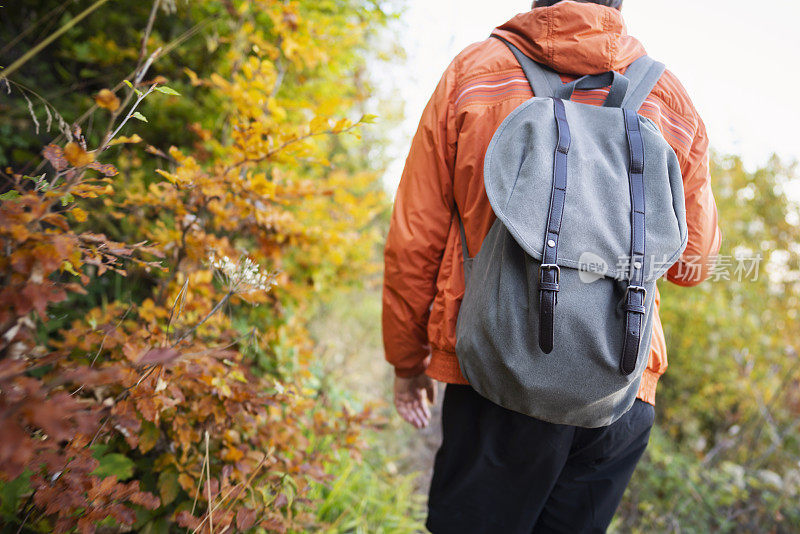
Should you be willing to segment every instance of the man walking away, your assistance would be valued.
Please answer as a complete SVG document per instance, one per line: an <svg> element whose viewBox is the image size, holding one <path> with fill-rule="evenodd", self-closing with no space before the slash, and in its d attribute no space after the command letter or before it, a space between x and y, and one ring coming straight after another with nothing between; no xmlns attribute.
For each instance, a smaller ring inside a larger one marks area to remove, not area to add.
<svg viewBox="0 0 800 534"><path fill-rule="evenodd" d="M496 129L512 111L533 96L531 86L509 44L530 58L560 74L564 84L582 76L616 71L624 75L628 67L645 53L643 46L626 32L619 0L592 1L544 0L494 30L493 37L465 48L449 65L423 113L400 183L385 252L385 281L383 299L383 330L386 358L395 368L394 402L401 417L419 429L431 419L427 401L434 402L434 379L446 383L442 419L443 441L435 460L427 526L434 533L603 532L608 527L635 467L646 447L653 420L656 384L668 365L664 336L658 313L659 296L656 291L647 361L632 408L609 426L589 428L550 423L501 407L478 394L463 377L456 354L456 324L465 286L460 215L466 248L474 256L496 219L484 187L484 156ZM677 157L683 184L687 237L685 252L665 276L670 282L691 287L707 278L720 245L717 212L710 183L706 129L679 80L668 70L663 73L637 112L654 122ZM572 102L601 105L609 95L609 88L577 88L571 95Z"/></svg>

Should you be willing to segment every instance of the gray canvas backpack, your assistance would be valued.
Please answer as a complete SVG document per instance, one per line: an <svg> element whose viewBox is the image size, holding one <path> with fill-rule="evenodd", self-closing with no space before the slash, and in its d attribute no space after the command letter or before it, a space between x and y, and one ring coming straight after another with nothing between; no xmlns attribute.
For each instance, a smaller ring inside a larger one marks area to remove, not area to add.
<svg viewBox="0 0 800 534"><path fill-rule="evenodd" d="M677 157L654 123L636 113L664 71L664 66L645 56L629 66L624 76L616 72L584 77L564 85L558 74L536 63L504 40L519 61L536 95L515 109L497 129L486 152L484 164L484 187L497 218L474 258L469 255L460 216L466 287L458 318L456 352L463 375L477 392L501 406L553 423L596 428L613 423L633 405L649 355L656 281L679 259L687 243L684 192ZM611 86L603 107L568 101L575 88L588 89Z"/></svg>

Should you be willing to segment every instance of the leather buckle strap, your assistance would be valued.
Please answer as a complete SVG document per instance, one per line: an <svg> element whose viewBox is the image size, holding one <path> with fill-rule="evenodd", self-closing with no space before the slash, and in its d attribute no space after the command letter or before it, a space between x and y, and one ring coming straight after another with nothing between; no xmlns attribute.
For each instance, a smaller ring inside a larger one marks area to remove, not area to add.
<svg viewBox="0 0 800 534"><path fill-rule="evenodd" d="M555 310L559 288L560 269L557 263L557 254L564 207L567 183L567 158L571 142L571 136L564 103L561 99L554 98L554 113L557 127L558 139L554 154L553 182L542 256L542 264L539 270L539 346L544 353L550 353L554 345L554 330Z"/></svg>
<svg viewBox="0 0 800 534"><path fill-rule="evenodd" d="M625 375L631 374L636 368L647 311L646 304L647 292L643 285L644 278L645 232L645 205L644 174L645 164L644 143L640 127L639 118L635 111L623 108L623 114L630 155L629 178L631 205L631 254L629 282L624 295L625 325L625 334L620 362L620 372Z"/></svg>

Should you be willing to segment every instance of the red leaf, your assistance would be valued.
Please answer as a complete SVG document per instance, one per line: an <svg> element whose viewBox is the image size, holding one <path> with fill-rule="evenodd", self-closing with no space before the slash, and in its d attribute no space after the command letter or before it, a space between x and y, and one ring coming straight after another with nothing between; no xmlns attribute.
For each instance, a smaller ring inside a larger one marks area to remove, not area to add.
<svg viewBox="0 0 800 534"><path fill-rule="evenodd" d="M24 372L26 365L24 361L18 360L12 360L6 359L4 360L0 360L0 381L16 376Z"/></svg>
<svg viewBox="0 0 800 534"><path fill-rule="evenodd" d="M275 499L273 503L274 507L277 508L281 508L287 505L288 503L288 499L285 494L281 493L275 498Z"/></svg>
<svg viewBox="0 0 800 534"><path fill-rule="evenodd" d="M46 311L47 306L51 303L61 302L67 298L66 293L60 288L51 283L43 284L29 283L24 286L20 293L20 298L16 303L16 308L18 312L31 306L36 309L42 321L46 322L48 318Z"/></svg>
<svg viewBox="0 0 800 534"><path fill-rule="evenodd" d="M257 516L256 511L248 508L241 508L237 511L236 520L236 524L239 530L246 530L252 527L255 523Z"/></svg>
<svg viewBox="0 0 800 534"><path fill-rule="evenodd" d="M14 479L22 473L29 463L34 453L34 447L27 434L16 422L13 422L7 418L0 419L3 430L3 438L0 442L0 474L3 474L5 479Z"/></svg>
<svg viewBox="0 0 800 534"><path fill-rule="evenodd" d="M68 163L64 155L64 151L61 147L54 144L49 144L43 148L43 155L57 171L62 171L68 167Z"/></svg>
<svg viewBox="0 0 800 534"><path fill-rule="evenodd" d="M176 359L181 355L178 351L172 348L162 347L159 347L148 350L137 363L144 364L166 364Z"/></svg>
<svg viewBox="0 0 800 534"><path fill-rule="evenodd" d="M103 174L108 177L114 176L118 174L118 171L114 165L110 164L102 164L97 162L93 162L88 165L88 168L93 169Z"/></svg>
<svg viewBox="0 0 800 534"><path fill-rule="evenodd" d="M176 520L179 526L186 528L191 528L196 529L200 524L200 519L194 516L187 510L183 510L176 516Z"/></svg>

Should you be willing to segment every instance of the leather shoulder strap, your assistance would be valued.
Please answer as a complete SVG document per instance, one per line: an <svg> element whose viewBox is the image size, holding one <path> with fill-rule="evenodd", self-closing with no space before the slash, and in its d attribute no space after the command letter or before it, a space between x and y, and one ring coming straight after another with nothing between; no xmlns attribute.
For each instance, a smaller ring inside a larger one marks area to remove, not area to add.
<svg viewBox="0 0 800 534"><path fill-rule="evenodd" d="M620 371L625 375L630 375L635 370L643 332L645 328L647 308L646 304L647 292L643 284L646 239L644 178L645 156L644 144L640 128L639 117L633 109L623 109L626 131L630 154L629 181L631 200L631 235L630 276L626 290L623 307L625 311L625 334L620 362Z"/></svg>

